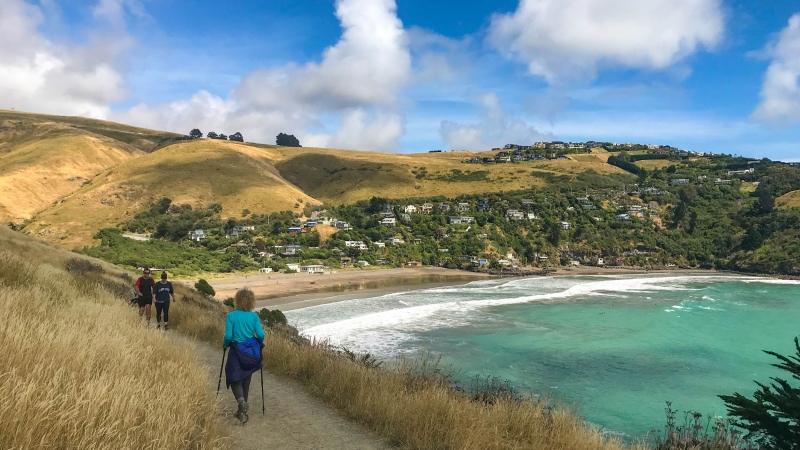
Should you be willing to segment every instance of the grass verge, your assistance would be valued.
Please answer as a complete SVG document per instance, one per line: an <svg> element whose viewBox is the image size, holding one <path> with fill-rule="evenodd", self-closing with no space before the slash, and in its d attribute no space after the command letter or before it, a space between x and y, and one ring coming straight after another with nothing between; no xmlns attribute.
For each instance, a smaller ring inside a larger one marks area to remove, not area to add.
<svg viewBox="0 0 800 450"><path fill-rule="evenodd" d="M193 355L154 331L143 327L134 309L129 307L120 295L130 287L130 279L118 269L42 245L9 230L0 229L0 328L0 382L3 400L0 404L0 449L55 448L218 449L226 446L213 398L209 397L205 377Z"/></svg>

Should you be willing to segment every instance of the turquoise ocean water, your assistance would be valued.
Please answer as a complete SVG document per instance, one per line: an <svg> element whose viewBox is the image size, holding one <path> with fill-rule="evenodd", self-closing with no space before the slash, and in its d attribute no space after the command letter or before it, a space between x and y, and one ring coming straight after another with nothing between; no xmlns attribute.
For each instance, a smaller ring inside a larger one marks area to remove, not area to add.
<svg viewBox="0 0 800 450"><path fill-rule="evenodd" d="M665 400L671 400L676 411L690 410L713 415L725 415L725 408L716 395L739 392L750 396L756 387L752 380L764 381L781 372L769 365L775 358L760 352L765 349L794 354L793 337L800 334L800 282L726 275L662 275L571 276L481 281L458 286L418 290L357 299L288 312L286 317L306 335L323 337L351 349L389 359L399 355L420 356L427 351L442 356L443 362L461 370L459 377L465 381L476 375L495 376L509 380L523 392L547 393L575 407L586 420L609 431L640 438L653 428L663 429Z"/></svg>

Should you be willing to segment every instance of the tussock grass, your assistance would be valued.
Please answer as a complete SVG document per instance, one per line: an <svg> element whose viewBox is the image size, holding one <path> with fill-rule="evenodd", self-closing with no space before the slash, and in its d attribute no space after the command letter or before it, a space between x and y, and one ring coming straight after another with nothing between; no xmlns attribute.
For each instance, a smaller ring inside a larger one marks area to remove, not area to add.
<svg viewBox="0 0 800 450"><path fill-rule="evenodd" d="M78 262L74 255L47 247L4 229L0 229L0 327L0 393L0 449L48 448L139 449L164 448L177 449L224 448L225 444L213 400L208 394L204 373L193 356L155 331L143 327L135 311L114 290L131 284L120 273L107 272L107 266L96 262Z"/></svg>
<svg viewBox="0 0 800 450"><path fill-rule="evenodd" d="M362 423L402 448L423 449L537 449L541 450L588 449L606 450L627 448L618 441L605 439L598 431L589 427L566 407L550 407L543 401L519 401L510 397L494 396L491 401L477 400L452 388L446 377L441 377L438 366L424 361L399 363L389 368L377 368L361 359L353 359L323 343L299 345L285 334L272 331L265 339L265 365L271 371L300 381L310 392L342 411L352 419Z"/></svg>

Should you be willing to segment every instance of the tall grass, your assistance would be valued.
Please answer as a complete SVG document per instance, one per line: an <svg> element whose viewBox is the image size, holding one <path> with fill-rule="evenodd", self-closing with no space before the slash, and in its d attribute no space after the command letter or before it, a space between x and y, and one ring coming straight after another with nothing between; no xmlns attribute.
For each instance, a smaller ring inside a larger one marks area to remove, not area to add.
<svg viewBox="0 0 800 450"><path fill-rule="evenodd" d="M193 356L154 330L144 328L135 311L118 294L130 284L121 271L99 263L75 263L75 255L42 245L0 228L0 349L0 449L57 448L215 449L225 447L215 404L209 395L204 373Z"/></svg>
<svg viewBox="0 0 800 450"><path fill-rule="evenodd" d="M533 400L521 401L511 396L496 395L489 401L482 397L475 398L453 389L447 379L437 376L439 366L425 362L401 362L389 368L377 368L366 359L354 359L321 343L299 345L284 334L272 332L265 339L265 365L269 370L298 380L312 393L385 437L393 444L412 449L535 449L540 450L587 449L608 450L628 448L618 441L606 439L599 431L588 426L568 408L550 407L546 402Z"/></svg>

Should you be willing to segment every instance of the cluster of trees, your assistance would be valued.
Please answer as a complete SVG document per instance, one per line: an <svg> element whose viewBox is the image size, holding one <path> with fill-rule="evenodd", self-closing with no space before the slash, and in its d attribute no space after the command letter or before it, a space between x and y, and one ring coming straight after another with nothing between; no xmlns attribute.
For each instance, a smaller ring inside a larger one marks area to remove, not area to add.
<svg viewBox="0 0 800 450"><path fill-rule="evenodd" d="M276 145L282 146L293 147L301 147L299 140L293 135L288 135L284 133L279 133L276 137Z"/></svg>
<svg viewBox="0 0 800 450"><path fill-rule="evenodd" d="M210 139L229 140L233 141L244 142L243 136L239 131L229 136L221 133L219 134L213 131L207 133L206 137ZM192 138L200 138L204 135L199 129L195 128L190 131L189 136Z"/></svg>

